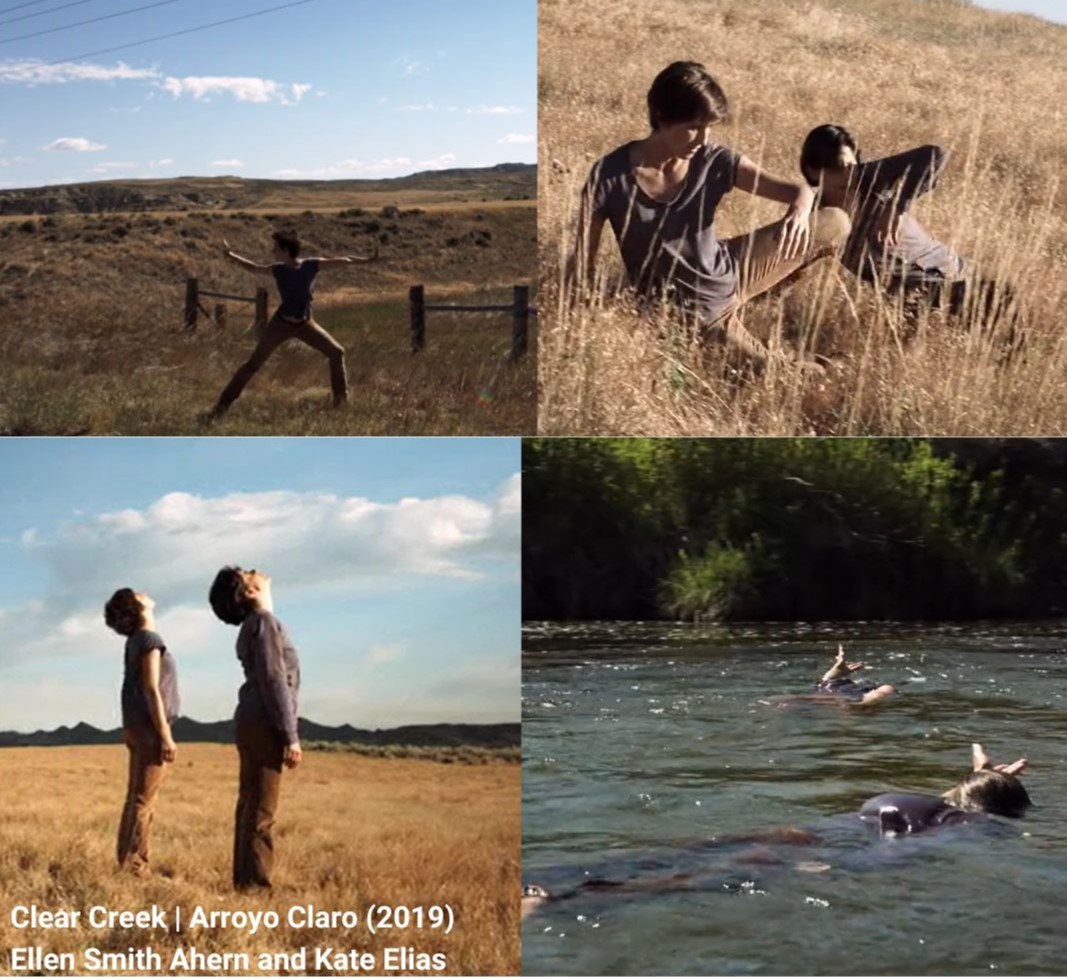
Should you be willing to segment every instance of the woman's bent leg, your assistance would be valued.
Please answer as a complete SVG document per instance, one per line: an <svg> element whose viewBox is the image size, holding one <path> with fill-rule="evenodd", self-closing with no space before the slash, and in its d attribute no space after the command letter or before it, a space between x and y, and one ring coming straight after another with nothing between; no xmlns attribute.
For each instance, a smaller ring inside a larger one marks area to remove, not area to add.
<svg viewBox="0 0 1067 979"><path fill-rule="evenodd" d="M276 315L268 324L252 354L246 362L240 366L219 396L212 414L219 416L223 415L242 392L245 387L266 362L279 345L293 336L293 326Z"/></svg>
<svg viewBox="0 0 1067 979"><path fill-rule="evenodd" d="M757 229L749 234L727 239L726 244L736 259L739 272L738 306L774 287L816 260L833 254L844 245L851 231L851 222L845 210L827 207L817 209L812 216L810 244L805 252L788 260L780 255L783 220Z"/></svg>
<svg viewBox="0 0 1067 979"><path fill-rule="evenodd" d="M344 356L346 350L325 330L311 319L300 325L295 337L326 356L329 362L333 403L337 407L347 401L347 380Z"/></svg>

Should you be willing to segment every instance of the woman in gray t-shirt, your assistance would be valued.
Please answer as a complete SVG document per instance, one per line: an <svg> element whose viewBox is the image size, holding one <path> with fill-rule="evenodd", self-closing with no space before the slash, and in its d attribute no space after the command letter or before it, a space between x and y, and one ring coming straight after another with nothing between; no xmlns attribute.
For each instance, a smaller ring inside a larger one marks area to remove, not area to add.
<svg viewBox="0 0 1067 979"><path fill-rule="evenodd" d="M117 857L120 868L137 876L149 874L149 848L155 798L166 774L166 766L176 760L177 750L170 725L180 714L180 704L174 659L160 635L155 631L154 602L148 594L135 592L129 587L115 592L104 607L105 625L126 638L124 650L124 676L121 691L121 708L124 740L129 754L127 793L118 830Z"/></svg>
<svg viewBox="0 0 1067 979"><path fill-rule="evenodd" d="M622 145L595 164L585 186L573 268L588 283L593 282L597 252L604 223L611 224L631 283L642 295L666 298L695 320L705 336L726 340L759 362L770 356L763 342L740 326L732 314L746 301L766 291L820 257L834 253L850 235L850 221L838 207L814 210L815 196L810 186L773 177L743 155L708 140L710 129L725 119L729 110L723 91L700 63L675 61L656 77L647 96L651 131L645 138ZM712 223L722 196L736 188L789 206L784 218L735 238L718 239Z"/></svg>

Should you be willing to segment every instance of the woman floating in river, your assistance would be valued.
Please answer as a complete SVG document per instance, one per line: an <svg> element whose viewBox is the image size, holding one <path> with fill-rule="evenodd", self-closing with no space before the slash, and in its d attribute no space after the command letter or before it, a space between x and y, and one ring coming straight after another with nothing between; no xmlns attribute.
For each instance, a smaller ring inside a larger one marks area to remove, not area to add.
<svg viewBox="0 0 1067 979"><path fill-rule="evenodd" d="M940 795L916 793L885 793L869 799L855 813L833 817L811 829L789 826L702 841L670 851L632 853L590 870L572 867L545 872L542 879L555 878L559 883L552 891L539 883L522 887L522 915L526 915L543 904L595 893L628 895L686 890L734 890L750 884L753 866L778 866L812 874L832 870L831 860L840 866L870 869L871 853L855 846L855 830L864 827L876 830L882 839L915 834L966 824L1003 825L993 817L1021 818L1032 803L1017 775L1028 765L1026 758L994 766L981 744L972 744L972 770L957 785ZM797 859L800 847L805 848L803 861Z"/></svg>
<svg viewBox="0 0 1067 979"><path fill-rule="evenodd" d="M780 706L791 706L807 703L834 703L858 707L867 706L880 702L894 693L895 689L892 685L866 680L854 681L850 675L865 668L866 664L861 662L846 663L844 647L840 643L834 662L815 685L815 693L790 695L774 698L768 702Z"/></svg>

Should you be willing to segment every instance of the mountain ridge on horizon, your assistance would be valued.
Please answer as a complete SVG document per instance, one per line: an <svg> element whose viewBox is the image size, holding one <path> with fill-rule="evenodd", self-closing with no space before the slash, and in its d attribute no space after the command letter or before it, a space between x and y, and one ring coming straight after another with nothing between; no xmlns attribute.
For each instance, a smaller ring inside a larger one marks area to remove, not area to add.
<svg viewBox="0 0 1067 979"><path fill-rule="evenodd" d="M521 725L518 721L488 724L444 723L404 725L393 728L361 729L347 723L337 726L325 725L300 717L299 732L302 741L318 741L414 747L443 747L474 746L490 748L518 746L521 742ZM48 731L42 729L32 732L0 731L0 747L64 746L118 744L123 743L122 728L102 729L80 720L73 726L63 725ZM171 726L176 740L180 743L234 743L234 723L232 719L205 723L181 715Z"/></svg>

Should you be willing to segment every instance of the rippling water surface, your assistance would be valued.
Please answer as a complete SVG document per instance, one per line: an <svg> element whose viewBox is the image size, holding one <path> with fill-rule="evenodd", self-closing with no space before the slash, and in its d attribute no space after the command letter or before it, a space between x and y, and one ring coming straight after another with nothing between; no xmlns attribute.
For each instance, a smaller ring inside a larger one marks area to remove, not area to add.
<svg viewBox="0 0 1067 979"><path fill-rule="evenodd" d="M1067 960L1067 628L1064 624L913 626L834 624L721 628L602 623L571 626L528 624L525 630L523 702L523 876L560 892L591 875L620 876L640 864L661 881L680 873L685 880L639 893L588 892L544 906L524 923L523 962L527 974L1063 974ZM967 772L972 741L982 741L996 762L1028 756L1032 767L1023 777L1036 808L1009 833L969 828L887 841L855 833L847 817L868 797L888 789L941 793ZM900 692L885 703L862 711L830 705L783 707L767 702L777 695L806 692L827 666L839 639L851 658L871 664L862 675L894 684ZM812 827L823 840L814 847L706 846L709 840L779 826Z"/></svg>

